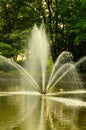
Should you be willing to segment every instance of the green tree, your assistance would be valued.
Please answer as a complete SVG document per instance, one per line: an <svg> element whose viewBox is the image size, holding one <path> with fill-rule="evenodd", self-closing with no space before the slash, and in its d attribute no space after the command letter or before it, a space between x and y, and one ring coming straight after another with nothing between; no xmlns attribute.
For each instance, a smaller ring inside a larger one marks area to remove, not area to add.
<svg viewBox="0 0 86 130"><path fill-rule="evenodd" d="M13 51L11 50L12 52L11 55L16 60L17 57L19 53L24 51L24 46L25 48L28 39L27 37L29 34L29 32L36 21L39 21L39 14L36 14L34 10L33 11L34 4L33 0L29 2L27 1L29 0L17 0L19 1L13 0L1 0L0 3L0 42L3 43L3 47L4 46L7 45L11 47L12 50L13 47ZM9 53L5 55L8 57L10 57L10 53ZM6 48L4 50L8 48L6 46ZM4 53L0 53L3 54L4 56ZM4 44L5 42L5 45Z"/></svg>
<svg viewBox="0 0 86 130"><path fill-rule="evenodd" d="M12 57L16 57L13 59L17 59L16 58L19 53L24 51L24 48L28 45L26 44L28 39L27 37L29 34L32 28L35 23L39 26L42 22L43 21L45 25L46 29L46 33L47 32L50 39L50 44L51 52L53 59L53 61L55 61L58 54L65 50L69 50L75 54L75 56L78 49L78 54L80 54L80 48L81 46L86 45L85 43L86 39L86 13L85 15L86 9L86 0L39 0L29 0L31 1L25 0L1 0L0 3L0 42L6 43L6 44L10 45L13 50ZM80 56L86 54L85 51L86 50L82 47L82 51ZM8 56L9 58L9 54L8 52Z"/></svg>
<svg viewBox="0 0 86 130"><path fill-rule="evenodd" d="M77 49L77 44L79 45L84 43L84 47L85 46L86 36L86 32L85 34L86 28L86 14L84 13L86 10L86 1L74 0L45 0L44 6L46 14L46 25L50 33L51 43L51 50L53 58L53 60L55 60L58 54L65 50L69 50L73 52L74 53L77 51L73 49L76 47Z"/></svg>

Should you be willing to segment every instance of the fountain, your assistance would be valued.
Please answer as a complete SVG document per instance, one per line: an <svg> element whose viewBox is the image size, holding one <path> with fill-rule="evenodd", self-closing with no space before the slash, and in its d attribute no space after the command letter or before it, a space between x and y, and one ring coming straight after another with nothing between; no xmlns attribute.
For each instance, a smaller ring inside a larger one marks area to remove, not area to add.
<svg viewBox="0 0 86 130"><path fill-rule="evenodd" d="M38 91L42 94L46 94L55 91L59 88L60 91L60 89L69 90L76 90L83 89L82 86L81 82L76 69L78 65L79 64L86 60L86 57L83 58L75 64L74 65L73 60L72 62L73 57L72 53L67 51L62 52L58 57L56 61L53 65L51 73L49 73L49 65L48 65L50 54L50 49L48 39L47 37L44 29L42 25L39 29L36 25L35 25L32 31L30 40L29 41L29 48L28 57L29 57L27 61L26 66L25 66L30 75L34 78L36 82L38 87L37 86L37 91ZM62 80L63 81L67 82L64 88L62 87L61 89L62 84ZM71 83L72 81L73 83L73 84Z"/></svg>
<svg viewBox="0 0 86 130"><path fill-rule="evenodd" d="M67 51L62 52L58 57L54 65L53 61L50 66L49 63L51 59L50 49L48 39L46 35L44 27L42 26L39 28L35 25L32 31L31 36L28 43L28 51L27 56L28 58L26 62L23 67L7 58L3 56L0 56L0 65L4 66L3 69L5 72L5 74L12 71L16 72L16 74L17 78L16 78L23 88L17 85L17 88L13 87L13 85L12 83L12 88L9 89L9 87L5 88L2 86L0 89L0 97L18 96L27 95L25 96L29 95L30 97L29 101L30 103L31 109L28 107L24 108L23 114L21 113L22 116L25 113L26 108L27 108L27 111L29 108L29 116L37 105L38 104L31 105L31 98L35 96L37 96L37 102L40 102L40 96L42 96L41 106L42 106L41 109L40 123L36 130L38 130L42 129L42 130L46 129L44 128L45 123L42 126L42 122L45 122L44 112L45 105L45 101L46 103L48 99L50 102L55 101L63 103L66 105L71 106L82 106L86 107L86 103L82 101L75 99L69 99L69 95L76 95L76 98L78 94L83 95L81 94L86 94L86 92L83 87L83 85L77 71L78 66L84 62L86 62L86 56L80 59L78 62L74 63L73 60L73 56L71 52ZM25 98L21 100L24 105L26 104L26 98ZM20 116L16 122L21 122L21 120L19 121ZM15 127L15 125L17 123L13 123ZM64 95L68 96L66 97L66 99ZM34 99L34 100L36 103L36 99ZM12 82L15 83L15 80ZM52 110L49 107L50 111ZM27 113L24 115L28 115ZM28 116L24 116L25 118ZM11 74L10 78L12 76ZM17 106L15 105L14 105L15 107ZM47 112L46 112L47 114L49 113ZM34 126L33 130L35 128ZM1 66L0 68L1 70ZM52 70L51 68L52 66Z"/></svg>
<svg viewBox="0 0 86 130"><path fill-rule="evenodd" d="M13 68L13 67L18 70L21 74L22 75L27 79L27 83L29 81L31 87L35 89L38 92L42 94L52 93L53 91L55 92L57 91L58 93L61 89L62 90L66 91L71 90L71 91L83 89L83 84L82 86L81 80L77 72L77 66L85 61L86 61L86 57L84 57L77 62L78 63L73 63L73 56L71 52L65 51L61 53L58 57L56 61L53 65L51 73L49 72L50 70L48 63L49 62L50 52L49 53L50 49L48 39L46 35L44 27L42 26L39 28L35 25L33 29L31 34L31 38L29 39L28 50L28 58L26 63L25 66L26 69L25 69L18 64L14 62L3 56L0 56L0 58L1 62L2 62L8 66L12 66L8 68ZM64 85L65 87L62 86Z"/></svg>

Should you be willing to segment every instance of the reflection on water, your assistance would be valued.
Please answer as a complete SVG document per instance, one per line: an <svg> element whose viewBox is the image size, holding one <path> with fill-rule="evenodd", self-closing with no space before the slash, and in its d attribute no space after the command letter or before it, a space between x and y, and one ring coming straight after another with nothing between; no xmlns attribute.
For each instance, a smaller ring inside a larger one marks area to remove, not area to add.
<svg viewBox="0 0 86 130"><path fill-rule="evenodd" d="M72 106L67 106L63 103L59 103L59 102L55 100L55 101L50 99L46 96L40 95L42 96L36 95L38 96L26 95L14 95L12 96L8 96L0 97L0 130L38 130L85 130L86 128L86 107L82 107L76 106L78 107Z"/></svg>
<svg viewBox="0 0 86 130"><path fill-rule="evenodd" d="M86 130L86 101L83 106L82 104L78 104L76 100L74 98L73 100L66 98L68 97L64 98L54 97L42 95L30 95L23 93L19 95L18 96L18 93L15 95L0 96L0 130ZM7 85L7 87L5 87L5 91L10 88L10 91L12 87ZM3 89L3 85L1 83L1 89ZM77 104L78 105L74 105L73 103ZM17 87L14 88L17 90L19 90L15 88ZM18 86L17 88L19 88ZM14 87L14 84L13 85ZM72 106L71 104L72 103Z"/></svg>
<svg viewBox="0 0 86 130"><path fill-rule="evenodd" d="M36 98L35 95L32 99L32 96L25 96L21 95L23 96L15 95L17 96L8 96L0 97L0 130L1 130L1 128L5 129L8 128L13 127L20 123L21 122L28 116L31 114L37 105L39 99L36 95ZM33 106L32 104L33 101Z"/></svg>
<svg viewBox="0 0 86 130"><path fill-rule="evenodd" d="M85 121L86 117L86 108L82 107L75 107L65 106L64 103L61 103L54 101L49 100L48 103L49 104L48 107L49 111L48 109L49 112L48 117L48 121L50 126L50 130L52 130L52 128L60 130L85 130L86 126L86 119Z"/></svg>

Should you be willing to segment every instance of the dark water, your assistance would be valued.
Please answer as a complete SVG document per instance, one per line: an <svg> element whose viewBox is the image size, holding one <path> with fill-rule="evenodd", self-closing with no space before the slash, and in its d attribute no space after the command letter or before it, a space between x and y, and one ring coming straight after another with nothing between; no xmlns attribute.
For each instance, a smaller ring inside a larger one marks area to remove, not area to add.
<svg viewBox="0 0 86 130"><path fill-rule="evenodd" d="M66 100L69 98L61 98L42 95L27 95L23 94L21 95L10 95L1 96L0 94L0 130L86 130L86 104L85 100L84 103L76 102L75 99L71 100ZM19 91L18 83L13 81L9 83L6 82L6 80L4 85L5 89L4 90L2 81L0 85L1 89L0 90L6 91L6 89L11 91L13 86L13 91L15 87L17 91L18 89ZM8 84L11 86L6 86L6 84Z"/></svg>

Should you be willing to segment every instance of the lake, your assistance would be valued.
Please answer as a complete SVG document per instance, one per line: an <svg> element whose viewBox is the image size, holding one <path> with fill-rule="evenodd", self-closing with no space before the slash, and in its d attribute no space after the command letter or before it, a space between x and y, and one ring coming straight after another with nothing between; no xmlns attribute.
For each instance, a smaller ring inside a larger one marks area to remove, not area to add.
<svg viewBox="0 0 86 130"><path fill-rule="evenodd" d="M61 97L54 96L35 94L31 93L33 94L22 93L18 94L19 90L25 91L25 89L21 86L19 86L19 82L18 79L8 80L7 78L5 79L2 78L0 81L0 91L7 92L5 91L16 92L16 91L18 92L14 94L0 95L0 130L86 130L86 104L85 100L86 95L84 93L83 95L85 96L80 95L80 99L78 101L75 97L75 95L67 96L66 97L60 96Z"/></svg>

